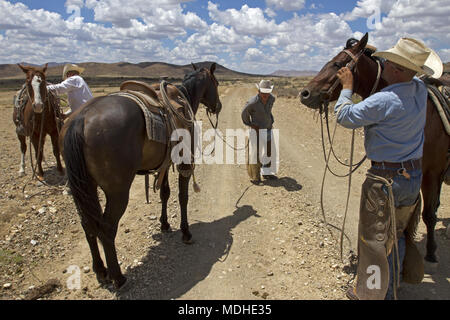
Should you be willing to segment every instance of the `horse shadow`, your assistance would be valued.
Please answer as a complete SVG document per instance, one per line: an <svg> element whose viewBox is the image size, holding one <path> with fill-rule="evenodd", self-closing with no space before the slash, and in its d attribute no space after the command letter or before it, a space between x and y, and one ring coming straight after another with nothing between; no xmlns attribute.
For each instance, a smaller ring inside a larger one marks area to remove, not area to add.
<svg viewBox="0 0 450 320"><path fill-rule="evenodd" d="M262 180L262 185L266 186L275 187L284 187L286 191L293 192L302 190L302 185L300 184L294 179L290 177L280 177L282 178L272 179L268 179Z"/></svg>
<svg viewBox="0 0 450 320"><path fill-rule="evenodd" d="M436 229L435 234L437 246L438 246L437 253L439 261L437 265L425 262L425 277L421 284L414 285L402 283L399 290L399 299L418 300L416 299L425 300L450 299L450 285L448 281L450 277L450 268L448 267L450 264L450 240L445 235L447 226L450 224L450 218L445 218L443 219L437 219L443 222L444 228ZM425 256L426 250L426 234L421 241L416 244L422 256Z"/></svg>
<svg viewBox="0 0 450 320"><path fill-rule="evenodd" d="M56 165L48 168L44 171L44 179L45 183L51 186L58 187L60 187L66 185L68 179L66 174L62 175L60 175L57 169Z"/></svg>
<svg viewBox="0 0 450 320"><path fill-rule="evenodd" d="M127 289L117 292L117 298L125 300L166 300L179 298L208 276L212 268L216 263L225 261L233 244L232 230L242 222L253 216L258 217L257 212L252 206L245 205L236 209L233 214L211 222L198 222L191 225L190 230L194 237L195 242L191 245L186 245L181 242L182 231L178 230L170 233L159 233L152 237L160 243L149 249L147 255L141 260L143 264L124 273L128 280Z"/></svg>

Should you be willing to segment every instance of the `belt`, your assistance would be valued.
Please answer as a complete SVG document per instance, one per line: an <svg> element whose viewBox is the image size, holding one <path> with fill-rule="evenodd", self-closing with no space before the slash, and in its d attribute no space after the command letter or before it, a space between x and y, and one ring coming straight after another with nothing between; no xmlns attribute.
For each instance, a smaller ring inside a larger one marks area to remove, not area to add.
<svg viewBox="0 0 450 320"><path fill-rule="evenodd" d="M393 163L395 162L381 162L371 161L372 167L376 167L385 169L386 168L399 169L404 168L408 171L409 171L422 168L422 160L421 158L419 159L410 160L406 161Z"/></svg>

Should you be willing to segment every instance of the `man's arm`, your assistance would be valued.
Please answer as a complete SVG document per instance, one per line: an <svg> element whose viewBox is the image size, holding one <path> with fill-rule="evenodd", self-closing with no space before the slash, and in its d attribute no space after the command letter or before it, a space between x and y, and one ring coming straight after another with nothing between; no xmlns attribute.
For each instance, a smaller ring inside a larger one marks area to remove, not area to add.
<svg viewBox="0 0 450 320"><path fill-rule="evenodd" d="M242 112L241 117L244 124L248 126L252 126L253 125L251 119L249 110L251 106L249 103L247 103Z"/></svg>
<svg viewBox="0 0 450 320"><path fill-rule="evenodd" d="M337 122L343 126L352 129L377 123L386 117L386 109L385 96L382 94L375 94L356 104L353 104L352 98L353 90L353 76L350 70L346 66L338 71L337 76L341 82L343 89L335 106L335 113L337 118Z"/></svg>
<svg viewBox="0 0 450 320"><path fill-rule="evenodd" d="M67 93L73 90L74 89L79 87L78 82L75 77L71 77L58 84L51 85L47 85L48 90L56 92L57 95L59 95Z"/></svg>

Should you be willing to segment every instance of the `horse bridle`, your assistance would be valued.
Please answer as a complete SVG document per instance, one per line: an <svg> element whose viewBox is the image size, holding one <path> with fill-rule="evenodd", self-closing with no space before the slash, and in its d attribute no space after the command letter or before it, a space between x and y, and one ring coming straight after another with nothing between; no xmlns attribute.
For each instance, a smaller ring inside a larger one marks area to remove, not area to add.
<svg viewBox="0 0 450 320"><path fill-rule="evenodd" d="M349 49L344 49L342 52L346 53L351 59L346 65L347 69L348 67L352 73L359 59L363 53L365 51L361 50L358 54L354 55ZM340 83L339 77L338 79L337 77L337 73L336 73L333 78L336 78L332 85L331 86L328 90L324 92L322 90L321 95L323 97L327 97L329 98L333 92ZM327 99L323 99L323 103L320 107L320 113L327 112L328 112L328 105L329 101Z"/></svg>

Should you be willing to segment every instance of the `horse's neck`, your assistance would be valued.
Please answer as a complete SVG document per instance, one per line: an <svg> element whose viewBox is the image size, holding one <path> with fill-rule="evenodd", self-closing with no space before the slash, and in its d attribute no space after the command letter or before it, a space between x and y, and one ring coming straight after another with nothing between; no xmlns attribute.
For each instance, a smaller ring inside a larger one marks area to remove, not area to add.
<svg viewBox="0 0 450 320"><path fill-rule="evenodd" d="M191 105L193 111L195 115L197 111L200 101L201 94L199 91L199 89L196 84L196 81L189 79L189 80L185 82L184 81L182 85L185 87L188 94L188 99Z"/></svg>
<svg viewBox="0 0 450 320"><path fill-rule="evenodd" d="M377 78L378 70L378 63L366 56L362 55L358 62L357 68L358 72L358 84L356 89L356 93L360 95L364 99L370 95ZM378 85L374 92L377 92L387 86L387 83L380 77Z"/></svg>

